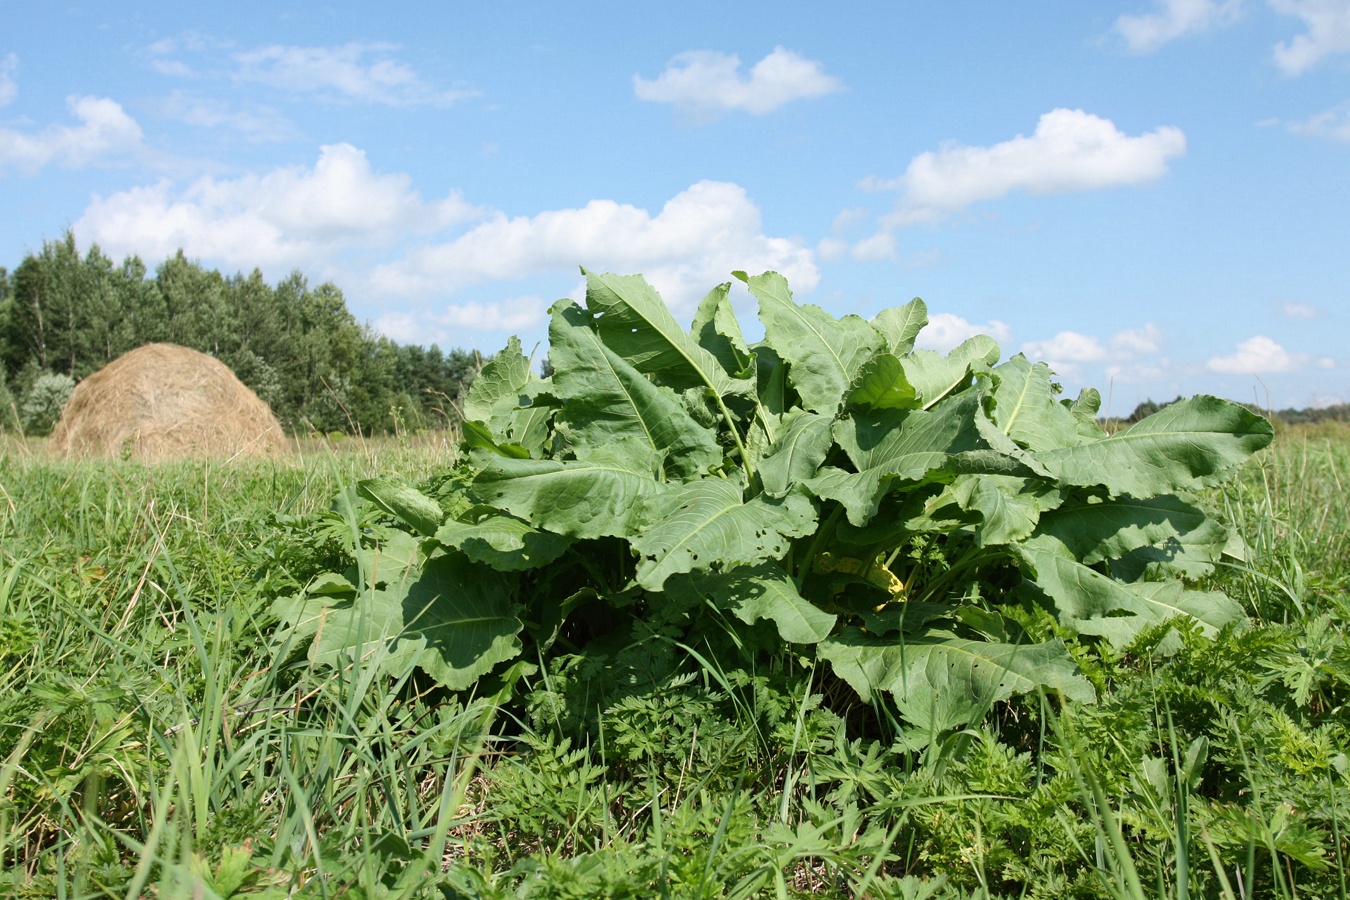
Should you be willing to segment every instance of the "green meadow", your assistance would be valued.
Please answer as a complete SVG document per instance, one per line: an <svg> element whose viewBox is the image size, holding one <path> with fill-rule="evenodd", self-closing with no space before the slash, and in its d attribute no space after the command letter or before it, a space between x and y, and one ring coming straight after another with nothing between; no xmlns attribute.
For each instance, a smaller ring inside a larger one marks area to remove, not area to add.
<svg viewBox="0 0 1350 900"><path fill-rule="evenodd" d="M1239 602L1246 618L1211 635L1173 624L1146 630L1126 646L1059 633L1095 692L1095 703L1038 690L996 702L972 723L919 738L882 694L865 703L799 647L779 641L754 645L735 621L709 623L726 638L693 646L660 628L599 652L536 656L458 692L376 653L322 666L283 629L284 603L324 573L340 569L380 510L367 501L333 504L357 480L393 475L433 491L459 450L447 438L311 443L296 455L264 461L157 464L52 460L38 441L0 443L0 895L20 897L971 897L1346 897L1350 847L1350 430L1334 425L1285 430L1207 501L1247 544L1198 582Z"/></svg>

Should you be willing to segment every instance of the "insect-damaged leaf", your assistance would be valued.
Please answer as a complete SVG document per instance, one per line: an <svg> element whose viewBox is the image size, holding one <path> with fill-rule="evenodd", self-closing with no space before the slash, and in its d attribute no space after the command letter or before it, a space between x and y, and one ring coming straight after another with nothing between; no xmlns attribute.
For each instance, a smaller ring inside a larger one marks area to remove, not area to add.
<svg viewBox="0 0 1350 900"><path fill-rule="evenodd" d="M642 515L644 526L639 534L633 536L630 543L638 555L637 582L649 590L660 590L666 579L673 574L706 569L715 563L751 565L786 555L790 539L812 533L817 522L814 502L798 491L778 500L760 496L744 501L744 482L739 472L729 478L709 478L676 487L646 500Z"/></svg>
<svg viewBox="0 0 1350 900"><path fill-rule="evenodd" d="M562 417L571 427L574 442L598 447L617 440L632 439L642 443L668 462L669 469L680 478L694 476L711 468L723 458L714 433L693 419L672 389L655 384L602 342L590 315L568 299L554 305L550 330L550 359L556 367L553 383L555 395L563 400Z"/></svg>
<svg viewBox="0 0 1350 900"><path fill-rule="evenodd" d="M965 639L937 628L916 636L877 637L852 627L819 644L818 655L830 662L835 672L868 701L875 691L891 692L903 717L921 729L936 732L954 728L983 716L995 702L1039 689L1055 691L1086 704L1095 701L1095 693L1060 640L1037 644L1008 644Z"/></svg>

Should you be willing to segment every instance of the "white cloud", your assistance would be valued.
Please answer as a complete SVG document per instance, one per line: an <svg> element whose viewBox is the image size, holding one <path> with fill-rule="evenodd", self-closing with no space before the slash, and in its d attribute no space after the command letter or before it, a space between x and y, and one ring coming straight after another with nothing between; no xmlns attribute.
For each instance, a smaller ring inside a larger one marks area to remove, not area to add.
<svg viewBox="0 0 1350 900"><path fill-rule="evenodd" d="M190 255L241 268L306 266L330 271L344 253L392 245L410 234L432 232L470 219L479 214L456 194L428 203L411 187L408 175L374 173L364 153L348 144L324 146L314 167L289 167L233 179L201 178L180 192L166 182L95 198L73 228L84 243L97 242L112 255L140 254L143 258L164 258L180 248Z"/></svg>
<svg viewBox="0 0 1350 900"><path fill-rule="evenodd" d="M1275 11L1302 19L1308 32L1296 36L1290 41L1277 44L1274 53L1276 63L1285 74L1292 76L1301 74L1329 56L1350 51L1350 0L1270 0Z"/></svg>
<svg viewBox="0 0 1350 900"><path fill-rule="evenodd" d="M898 258L895 235L889 231L883 230L857 240L846 238L845 234L864 222L871 214L865 208L849 208L841 211L835 218L831 234L817 243L816 252L824 260L834 260L850 257L861 262L894 261Z"/></svg>
<svg viewBox="0 0 1350 900"><path fill-rule="evenodd" d="M1205 368L1212 372L1227 374L1263 374L1289 372L1302 368L1307 362L1305 357L1292 355L1279 344L1267 336L1259 335L1239 343L1233 355L1212 357L1205 364Z"/></svg>
<svg viewBox="0 0 1350 900"><path fill-rule="evenodd" d="M822 260L831 261L841 259L848 254L850 246L848 241L838 237L827 237L820 240L816 247L816 253Z"/></svg>
<svg viewBox="0 0 1350 900"><path fill-rule="evenodd" d="M534 330L545 321L549 304L540 296L531 295L507 299L496 303L471 302L446 306L441 311L418 314L394 311L376 319L375 328L393 340L406 343L454 345L464 344L464 333L488 332L519 333Z"/></svg>
<svg viewBox="0 0 1350 900"><path fill-rule="evenodd" d="M916 340L917 347L946 353L971 337L982 334L992 337L1001 344L1009 341L1011 337L1011 329L1009 325L994 318L983 324L973 323L957 315L949 313L938 313L930 317L928 325L920 332Z"/></svg>
<svg viewBox="0 0 1350 900"><path fill-rule="evenodd" d="M18 85L15 77L18 69L18 58L16 54L11 52L0 59L0 107L6 106L14 101L18 94Z"/></svg>
<svg viewBox="0 0 1350 900"><path fill-rule="evenodd" d="M950 144L914 157L901 179L873 184L899 188L903 191L897 211L883 222L889 227L935 220L981 201L996 199L1018 189L1040 194L1090 190L1155 181L1167 172L1167 159L1184 154L1187 140L1180 128L1162 127L1134 138L1120 132L1111 121L1082 111L1061 108L1042 115L1032 137L1020 136L987 148Z"/></svg>
<svg viewBox="0 0 1350 900"><path fill-rule="evenodd" d="M677 55L656 79L648 80L636 75L632 79L636 96L645 101L672 103L679 108L701 116L727 111L743 111L755 115L765 114L795 100L820 96L843 89L840 79L825 74L821 63L810 60L780 46L751 68L748 79L740 75L741 61L739 56L712 51L688 51Z"/></svg>
<svg viewBox="0 0 1350 900"><path fill-rule="evenodd" d="M278 141L297 137L297 131L287 118L271 107L259 106L249 109L234 108L224 102L176 90L159 107L159 112L164 116L198 127L227 130L250 141Z"/></svg>
<svg viewBox="0 0 1350 900"><path fill-rule="evenodd" d="M1076 373L1083 364L1128 361L1157 354L1165 341L1162 333L1154 323L1149 323L1141 328L1123 330L1115 333L1104 342L1098 337L1071 331L1063 331L1046 340L1028 342L1022 345L1022 352L1033 360L1045 360L1058 373L1068 375Z"/></svg>
<svg viewBox="0 0 1350 900"><path fill-rule="evenodd" d="M1327 138L1350 143L1350 103L1345 103L1326 111L1314 115L1303 121L1289 124L1290 130L1299 134Z"/></svg>
<svg viewBox="0 0 1350 900"><path fill-rule="evenodd" d="M137 150L141 145L142 131L135 121L114 100L89 96L67 98L67 107L79 125L52 125L33 135L9 129L0 129L0 174L8 166L30 174L52 163L72 168L84 167L102 158Z"/></svg>
<svg viewBox="0 0 1350 900"><path fill-rule="evenodd" d="M83 244L98 243L109 255L161 259L179 250L227 270L260 268L274 277L296 267L317 278L337 278L366 302L407 307L444 302L470 286L564 274L576 280L579 265L600 270L643 273L679 313L689 311L711 285L728 280L733 269L782 271L798 292L810 292L820 280L813 252L798 240L764 235L758 208L738 185L706 181L690 186L654 213L612 200L595 200L580 208L548 210L520 218L469 205L457 192L432 202L421 197L406 174L375 172L363 152L345 143L323 147L318 162L232 178L202 177L185 186L166 181L94 198L73 228ZM426 316L427 327L453 335L457 344L473 329L512 330L541 322L544 305L531 296L504 303L483 303L484 288L469 299ZM395 317L379 320L388 333L429 339L410 319Z"/></svg>
<svg viewBox="0 0 1350 900"><path fill-rule="evenodd" d="M1111 336L1108 344L1116 358L1132 359L1139 356L1154 354L1160 350L1164 341L1162 333L1154 323L1148 323L1143 328L1122 330Z"/></svg>
<svg viewBox="0 0 1350 900"><path fill-rule="evenodd" d="M674 197L655 216L643 209L609 200L593 200L582 208L544 211L532 217L509 217L498 214L451 241L418 250L399 261L380 266L374 274L373 285L388 295L423 297L449 293L475 283L520 279L549 270L574 271L578 265L622 272L642 272L673 307L693 305L712 284L727 280L731 271L739 269L755 272L772 269L785 275L796 291L809 292L820 280L812 251L796 240L766 236L762 232L759 210L739 185L703 180Z"/></svg>
<svg viewBox="0 0 1350 900"><path fill-rule="evenodd" d="M893 234L883 231L858 241L852 247L850 252L853 258L862 261L877 261L894 259L896 255L895 239Z"/></svg>
<svg viewBox="0 0 1350 900"><path fill-rule="evenodd" d="M1287 301L1280 304L1281 311L1286 317L1303 320L1313 320L1325 314L1325 310L1314 305Z"/></svg>
<svg viewBox="0 0 1350 900"><path fill-rule="evenodd" d="M1168 42L1188 34L1201 32L1233 22L1242 14L1242 0L1157 0L1158 12L1138 15L1121 15L1112 28L1125 42L1131 52L1143 54L1152 53Z"/></svg>
<svg viewBox="0 0 1350 900"><path fill-rule="evenodd" d="M1034 360L1044 360L1057 370L1071 370L1079 363L1101 362L1110 359L1110 351L1097 337L1070 331L1062 331L1050 339L1025 343L1021 351Z"/></svg>
<svg viewBox="0 0 1350 900"><path fill-rule="evenodd" d="M334 47L303 47L274 45L233 54L239 67L235 75L236 80L264 84L294 93L310 93L360 102L398 106L426 105L447 106L479 92L469 88L437 89L426 83L407 65L394 59L389 55L398 48L391 44L354 42Z"/></svg>

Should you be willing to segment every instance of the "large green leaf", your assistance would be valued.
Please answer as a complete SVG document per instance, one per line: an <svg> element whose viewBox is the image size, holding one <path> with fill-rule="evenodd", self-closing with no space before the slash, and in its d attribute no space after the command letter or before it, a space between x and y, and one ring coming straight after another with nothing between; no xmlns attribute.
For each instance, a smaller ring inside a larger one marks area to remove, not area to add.
<svg viewBox="0 0 1350 900"><path fill-rule="evenodd" d="M1000 348L993 339L985 335L976 335L965 341L945 356L934 351L919 350L901 359L906 378L914 388L923 408L931 408L948 396L960 392L970 385L974 373L987 370L1000 356Z"/></svg>
<svg viewBox="0 0 1350 900"><path fill-rule="evenodd" d="M951 455L974 449L979 441L973 419L978 398L973 389L931 410L886 410L870 413L858 413L837 422L834 427L835 441L846 452L856 469L854 473L827 466L806 483L807 488L820 497L839 501L847 510L849 521L857 526L865 525L876 512L879 503L893 479L917 481L946 465Z"/></svg>
<svg viewBox="0 0 1350 900"><path fill-rule="evenodd" d="M474 379L464 403L463 413L466 418L487 425L499 442L507 441L506 428L511 413L520 405L532 378L537 379L530 370L529 360L523 355L519 339L512 335L506 347L485 364Z"/></svg>
<svg viewBox="0 0 1350 900"><path fill-rule="evenodd" d="M1156 558L1174 557L1187 574L1200 575L1220 558L1228 539L1227 529L1202 509L1171 494L1142 499L1127 496L1105 499L1092 497L1079 499L1044 514L1037 531L1055 538L1087 566L1105 560L1118 560L1143 547L1157 547Z"/></svg>
<svg viewBox="0 0 1350 900"><path fill-rule="evenodd" d="M800 305L793 301L786 280L778 273L769 272L745 279L750 291L760 302L760 316L765 328L766 341L789 366L788 377L806 409L832 416L840 407L845 394L867 361L886 346L885 337L866 321L853 314L837 320L818 306Z"/></svg>
<svg viewBox="0 0 1350 900"><path fill-rule="evenodd" d="M604 536L627 536L633 532L634 521L644 499L664 490L654 475L659 459L649 446L630 438L597 449L585 459L567 460L514 459L501 457L486 459L473 487L481 499L548 531L583 539Z"/></svg>
<svg viewBox="0 0 1350 900"><path fill-rule="evenodd" d="M434 535L445 516L440 505L403 480L389 477L378 477L357 482L357 489L360 494L413 528L418 533L427 536Z"/></svg>
<svg viewBox="0 0 1350 900"><path fill-rule="evenodd" d="M1074 559L1065 546L1049 536L1038 536L1014 548L1030 581L1052 601L1062 624L1080 633L1104 636L1117 647L1126 645L1145 629L1177 617L1198 623L1206 634L1214 635L1221 627L1243 619L1241 607L1221 592L1188 591L1178 580L1124 584Z"/></svg>
<svg viewBox="0 0 1350 900"><path fill-rule="evenodd" d="M846 398L849 406L867 409L913 409L921 406L915 388L908 382L901 360L893 354L883 352L877 354L865 363L850 387Z"/></svg>
<svg viewBox="0 0 1350 900"><path fill-rule="evenodd" d="M401 603L403 628L392 650L390 665L395 667L399 658L411 660L449 690L468 689L498 663L516 657L522 647L518 636L524 625L517 616L523 607L513 602L512 578L489 568L471 562L461 554L451 553L431 558L424 565L420 576L409 588Z"/></svg>
<svg viewBox="0 0 1350 900"><path fill-rule="evenodd" d="M437 555L419 566L415 540L402 532L392 532L383 546L359 551L368 582L357 585L354 571L346 581L350 590L338 590L334 575L318 582L306 595L276 603L273 610L287 626L280 639L287 641L309 641L308 656L314 665L342 668L367 660L396 676L404 675L416 664L449 690L467 689L498 663L519 654L520 607L512 601L514 579L473 563L461 554Z"/></svg>
<svg viewBox="0 0 1350 900"><path fill-rule="evenodd" d="M760 619L768 619L774 622L782 639L793 643L812 644L823 640L834 627L837 617L820 609L802 597L792 577L774 562L753 566L738 566L725 572L700 572L673 576L665 583L664 592L680 602L694 600L730 610L745 623L751 624Z"/></svg>
<svg viewBox="0 0 1350 900"><path fill-rule="evenodd" d="M786 555L790 539L812 533L816 524L816 508L810 499L797 491L777 500L762 496L743 501L745 485L739 472L728 478L707 478L676 487L647 499L642 513L643 529L629 541L639 557L636 581L649 590L660 590L666 579L673 574L706 569L715 566L750 565Z"/></svg>
<svg viewBox="0 0 1350 900"><path fill-rule="evenodd" d="M998 701L1042 688L1088 704L1095 700L1095 694L1061 641L1024 645L964 639L937 629L916 636L876 637L853 627L819 644L818 655L830 662L835 672L868 702L876 691L891 692L904 718L925 731L936 732L954 728L983 716Z"/></svg>
<svg viewBox="0 0 1350 900"><path fill-rule="evenodd" d="M780 497L786 494L795 486L815 476L833 444L832 419L799 409L795 409L784 418L777 438L768 449L758 468L764 491L771 496Z"/></svg>
<svg viewBox="0 0 1350 900"><path fill-rule="evenodd" d="M573 442L595 446L628 438L643 443L669 462L670 471L680 479L702 474L721 461L722 455L713 432L693 419L672 389L655 384L601 341L589 314L570 300L561 300L553 307L550 331L550 358L556 368L553 380L554 394L563 400L563 417L571 427Z"/></svg>
<svg viewBox="0 0 1350 900"><path fill-rule="evenodd" d="M1007 544L1025 539L1031 535L1044 512L1056 508L1062 497L1062 491L1037 479L998 475L963 475L956 478L948 489L947 495L962 509L979 513L982 523L975 531L976 546Z"/></svg>
<svg viewBox="0 0 1350 900"><path fill-rule="evenodd" d="M915 338L928 323L928 311L924 301L915 297L912 301L902 306L885 309L872 319L872 325L885 336L890 353L898 357L906 356L913 351Z"/></svg>
<svg viewBox="0 0 1350 900"><path fill-rule="evenodd" d="M991 393L990 416L1000 430L1019 445L1033 451L1050 450L1077 445L1081 440L1078 431L1079 421L1069 409L1055 401L1051 369L1042 361L1033 365L1020 353L992 370L996 386Z"/></svg>
<svg viewBox="0 0 1350 900"><path fill-rule="evenodd" d="M499 571L518 571L541 568L561 556L572 545L572 539L552 532L538 530L520 519L503 515L490 515L475 523L468 523L451 520L442 525L435 533L436 539L446 546L460 550L472 561L488 565Z"/></svg>
<svg viewBox="0 0 1350 900"><path fill-rule="evenodd" d="M729 296L730 283L722 283L708 293L697 308L690 330L691 335L698 344L714 356L721 364L725 371L737 378L748 378L754 374L755 358L747 346L740 326L735 316Z"/></svg>
<svg viewBox="0 0 1350 900"><path fill-rule="evenodd" d="M603 342L640 371L676 390L707 386L718 396L752 393L755 385L752 378L739 379L730 374L718 359L681 328L660 296L642 277L598 274L584 270L587 280L587 308L598 317L598 329Z"/></svg>
<svg viewBox="0 0 1350 900"><path fill-rule="evenodd" d="M1103 439L1037 454L1037 460L1064 483L1075 485L1104 485L1114 494L1127 494L1144 497L1187 490L1214 483L1272 441L1273 430L1269 422L1236 403L1202 395L1172 404L1126 429Z"/></svg>

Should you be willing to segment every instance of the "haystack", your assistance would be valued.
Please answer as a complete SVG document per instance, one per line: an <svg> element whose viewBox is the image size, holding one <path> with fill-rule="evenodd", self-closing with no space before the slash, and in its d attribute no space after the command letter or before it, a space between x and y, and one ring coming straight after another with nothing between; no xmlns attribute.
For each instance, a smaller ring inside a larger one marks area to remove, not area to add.
<svg viewBox="0 0 1350 900"><path fill-rule="evenodd" d="M51 446L68 456L125 456L147 462L194 456L235 457L279 452L287 446L279 422L267 404L242 383L225 364L207 355L175 344L151 343L131 351L81 381L74 390L53 433Z"/></svg>

